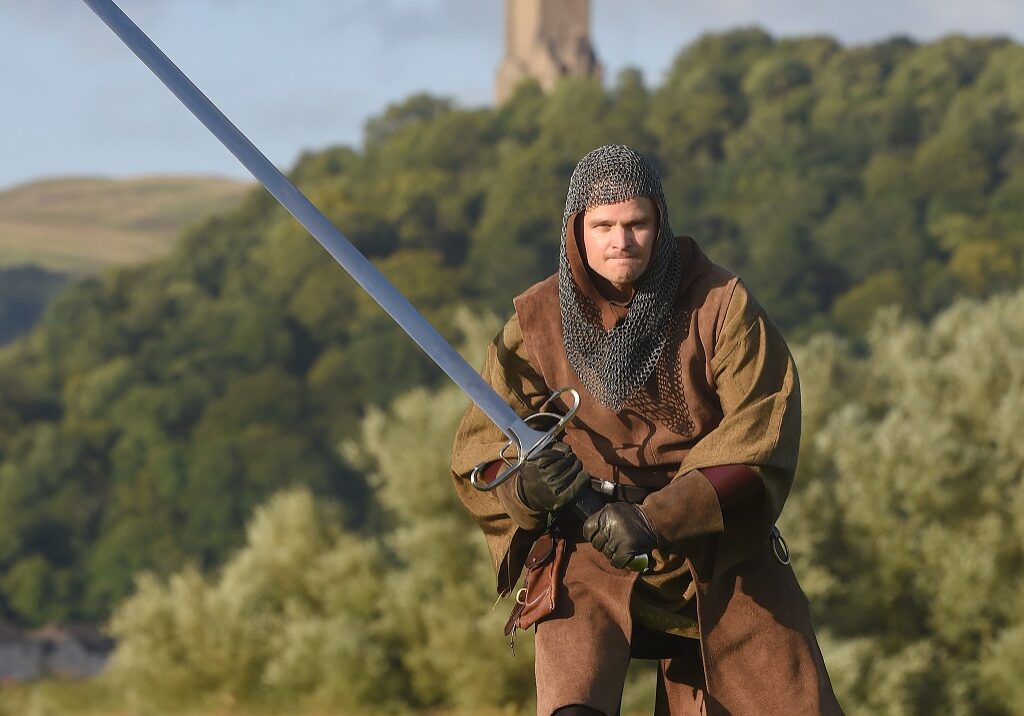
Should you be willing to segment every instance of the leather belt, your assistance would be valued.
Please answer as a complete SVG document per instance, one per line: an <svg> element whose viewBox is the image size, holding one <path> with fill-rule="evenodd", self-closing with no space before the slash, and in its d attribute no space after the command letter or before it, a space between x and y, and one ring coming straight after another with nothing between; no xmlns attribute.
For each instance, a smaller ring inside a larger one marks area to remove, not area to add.
<svg viewBox="0 0 1024 716"><path fill-rule="evenodd" d="M633 485L592 478L591 482L592 488L599 494L610 499L631 503L641 503L653 490Z"/></svg>

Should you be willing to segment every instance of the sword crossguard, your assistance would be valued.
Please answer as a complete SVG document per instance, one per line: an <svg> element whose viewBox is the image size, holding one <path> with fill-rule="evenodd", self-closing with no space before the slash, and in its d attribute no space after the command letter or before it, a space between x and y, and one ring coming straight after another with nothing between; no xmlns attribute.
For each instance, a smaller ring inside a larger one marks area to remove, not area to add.
<svg viewBox="0 0 1024 716"><path fill-rule="evenodd" d="M482 491L491 491L516 474L530 457L549 445L575 416L579 409L580 397L578 392L571 388L563 388L554 392L542 405L538 412L524 419L528 427L536 427L530 424L542 421L555 421L554 426L547 430L533 446L524 450L519 439L510 439L499 453L499 460L488 460L476 465L471 472L470 479L474 487ZM574 508L579 517L584 520L604 507L604 502L588 484L576 497ZM647 554L640 554L633 557L625 568L646 574L651 568L654 560ZM569 394L574 401L564 415L548 411L548 407L563 394ZM494 467L503 463L505 467L492 479L487 479ZM518 450L514 461L505 454L514 445Z"/></svg>
<svg viewBox="0 0 1024 716"><path fill-rule="evenodd" d="M470 473L471 484L477 489L483 491L491 491L516 474L531 457L552 443L575 416L580 406L580 395L574 388L561 388L546 399L537 413L524 418L524 422L530 427L536 427L535 423L546 424L551 421L555 422L534 445L525 447L517 437L510 438L499 453L499 458L505 466L493 479L487 480L486 471L496 461L484 461L475 466ZM555 400L566 393L571 397L573 401L564 415L548 411ZM510 458L507 453L512 447L516 448L516 458Z"/></svg>

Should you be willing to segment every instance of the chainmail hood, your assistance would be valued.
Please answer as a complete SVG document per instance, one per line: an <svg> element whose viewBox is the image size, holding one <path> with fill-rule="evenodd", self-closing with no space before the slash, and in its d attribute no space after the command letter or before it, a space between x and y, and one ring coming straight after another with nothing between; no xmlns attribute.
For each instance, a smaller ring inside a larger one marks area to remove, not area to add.
<svg viewBox="0 0 1024 716"><path fill-rule="evenodd" d="M572 367L585 387L605 406L615 411L620 411L647 381L658 362L669 335L674 301L681 274L679 248L671 230L660 177L648 159L628 146L607 145L591 151L577 164L570 182L563 219L558 280L561 318L567 356ZM633 287L633 296L623 319L607 331L602 321L601 298L588 286L580 286L588 279L578 271L574 274L570 256L578 253L567 243L576 241L573 223L579 213L596 206L619 203L637 197L647 197L654 201L659 213L658 234L650 261L644 273Z"/></svg>

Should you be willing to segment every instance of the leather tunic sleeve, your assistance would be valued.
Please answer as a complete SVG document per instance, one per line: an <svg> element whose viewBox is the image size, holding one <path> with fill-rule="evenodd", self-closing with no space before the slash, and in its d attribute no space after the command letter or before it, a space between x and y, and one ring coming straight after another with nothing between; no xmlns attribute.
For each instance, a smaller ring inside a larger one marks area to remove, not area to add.
<svg viewBox="0 0 1024 716"><path fill-rule="evenodd" d="M729 562L764 538L781 512L795 473L800 435L800 406L799 383L795 365L783 336L741 281L735 284L710 363L723 413L722 421L692 448L672 483L647 498L642 506L667 544L677 544L696 535L723 533L719 541Z"/></svg>
<svg viewBox="0 0 1024 716"><path fill-rule="evenodd" d="M498 592L507 593L517 581L526 553L538 533L546 525L546 515L528 509L517 497L513 479L489 493L474 489L469 480L469 474L475 465L496 459L508 439L476 404L470 403L458 427L452 450L452 475L456 491L464 506L484 533L498 578ZM546 385L530 364L524 345L518 318L514 315L489 345L481 375L521 417L533 413L549 395Z"/></svg>

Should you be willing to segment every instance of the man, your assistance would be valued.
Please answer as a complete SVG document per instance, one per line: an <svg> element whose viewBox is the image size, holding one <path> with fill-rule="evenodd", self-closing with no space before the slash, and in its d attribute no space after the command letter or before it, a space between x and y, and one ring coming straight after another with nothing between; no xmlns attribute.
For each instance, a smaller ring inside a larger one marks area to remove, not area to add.
<svg viewBox="0 0 1024 716"><path fill-rule="evenodd" d="M799 378L784 339L738 277L710 261L690 237L673 237L660 180L650 161L626 146L610 145L595 150L579 161L570 183L564 216L559 271L515 299L515 314L490 346L482 375L522 414L534 413L555 388L574 387L581 394L581 408L560 442L528 461L519 474L491 492L474 491L466 476L475 463L494 459L505 439L474 405L463 416L453 447L453 472L459 496L484 531L497 570L499 593L510 595L532 544L551 523L568 553L554 612L536 624L537 714L616 714L630 657L659 659L657 714L840 714L810 623L807 601L793 574L784 542L775 527L796 468L800 429ZM571 508L573 496L590 485L609 495L607 506L583 522ZM642 575L621 567L643 552L653 555L654 568Z"/></svg>

